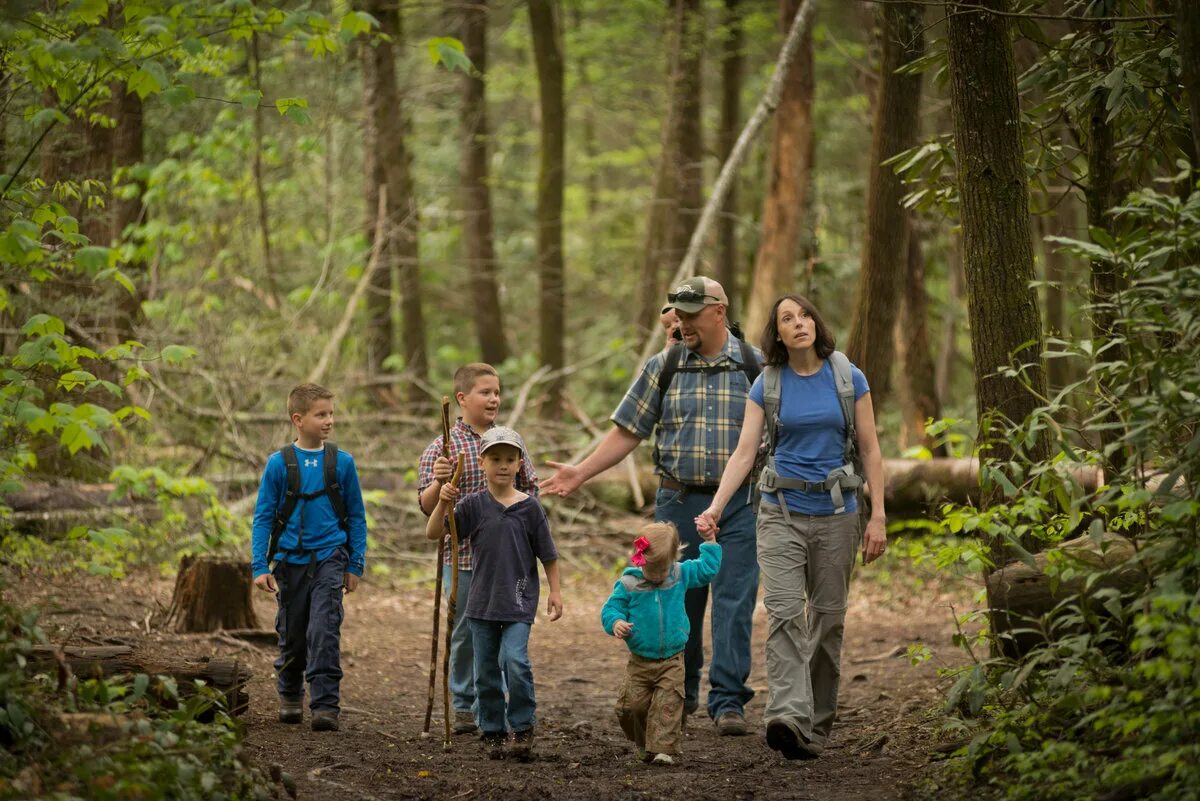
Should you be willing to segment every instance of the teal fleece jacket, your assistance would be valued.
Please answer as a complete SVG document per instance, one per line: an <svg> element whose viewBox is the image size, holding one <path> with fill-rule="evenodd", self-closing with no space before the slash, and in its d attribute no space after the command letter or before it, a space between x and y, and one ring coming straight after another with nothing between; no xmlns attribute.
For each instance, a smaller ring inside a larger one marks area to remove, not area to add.
<svg viewBox="0 0 1200 801"><path fill-rule="evenodd" d="M633 629L626 642L631 652L643 658L664 659L683 651L691 632L684 602L686 590L708 585L718 573L722 559L722 550L720 544L703 542L700 546L700 558L673 564L662 584L653 584L644 578L641 567L628 567L615 584L612 593L600 611L603 629L612 636L615 621L624 620L632 624Z"/></svg>

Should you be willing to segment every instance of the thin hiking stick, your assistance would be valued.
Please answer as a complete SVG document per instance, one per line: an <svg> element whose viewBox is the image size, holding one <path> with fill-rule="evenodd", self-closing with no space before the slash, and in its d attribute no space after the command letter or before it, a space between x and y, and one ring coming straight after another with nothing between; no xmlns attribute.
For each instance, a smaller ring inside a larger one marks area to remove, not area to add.
<svg viewBox="0 0 1200 801"><path fill-rule="evenodd" d="M454 511L452 507L448 513L448 523L450 535L449 549L452 555L451 580L450 589L447 601L446 628L446 641L443 660L444 750L451 747L451 725L449 679L450 654L456 611L456 597L458 586L458 536ZM463 452L458 452L456 469L451 481L452 486L458 487L464 470L465 461Z"/></svg>
<svg viewBox="0 0 1200 801"><path fill-rule="evenodd" d="M427 737L430 731L432 710L434 701L437 654L438 650L443 568L446 538L444 536L439 538L436 568L435 590L427 701L422 735ZM450 453L450 404L448 396L442 396L442 418L443 436L442 455L449 460ZM453 560L457 563L456 553Z"/></svg>

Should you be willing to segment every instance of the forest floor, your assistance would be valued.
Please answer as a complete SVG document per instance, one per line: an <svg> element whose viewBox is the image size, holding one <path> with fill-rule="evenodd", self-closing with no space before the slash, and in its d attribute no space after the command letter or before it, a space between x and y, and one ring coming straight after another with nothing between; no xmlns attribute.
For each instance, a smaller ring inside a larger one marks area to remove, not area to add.
<svg viewBox="0 0 1200 801"><path fill-rule="evenodd" d="M564 557L564 617L555 623L539 618L530 639L538 702L537 759L529 763L490 760L475 735L456 735L447 751L442 744L440 664L432 736L422 737L430 648L432 582L385 587L367 581L348 601L343 636L342 727L339 733L315 733L305 726L279 725L269 651L207 635L177 635L164 628L163 613L170 601L171 581L142 574L114 581L74 574L52 576L34 572L6 577L9 596L43 609L42 626L52 641L76 645L124 643L149 656L239 655L251 666L250 708L245 715L247 756L264 768L276 764L295 778L301 799L721 799L833 799L849 801L923 798L923 782L937 759L939 707L947 681L938 670L963 663L964 655L951 644L955 612L971 607L972 583L924 575L893 561L857 569L846 624L839 715L830 745L819 760L790 763L765 746L762 718L767 693L763 653L767 619L760 600L754 619L754 663L749 685L757 692L747 709L752 735L720 738L704 714L689 718L682 761L671 767L652 767L638 762L617 724L612 708L628 654L622 643L605 635L597 619L614 577L595 560ZM260 625L270 627L275 612L272 597L256 592L255 604ZM914 642L928 647L932 658L913 667L905 651Z"/></svg>

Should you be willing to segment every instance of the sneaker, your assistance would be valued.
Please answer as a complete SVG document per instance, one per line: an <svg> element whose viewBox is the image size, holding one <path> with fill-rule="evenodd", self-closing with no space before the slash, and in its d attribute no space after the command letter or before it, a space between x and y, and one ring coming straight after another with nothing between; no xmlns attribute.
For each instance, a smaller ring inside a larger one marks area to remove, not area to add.
<svg viewBox="0 0 1200 801"><path fill-rule="evenodd" d="M281 698L278 718L281 723L290 724L298 724L302 722L303 716L303 708L301 699L289 699Z"/></svg>
<svg viewBox="0 0 1200 801"><path fill-rule="evenodd" d="M513 743L510 750L510 755L519 762L528 762L533 760L535 756L533 752L534 738L534 729L530 728L525 730L514 732Z"/></svg>
<svg viewBox="0 0 1200 801"><path fill-rule="evenodd" d="M455 710L454 714L453 729L453 734L463 734L474 733L479 729L472 713L467 710Z"/></svg>
<svg viewBox="0 0 1200 801"><path fill-rule="evenodd" d="M748 734L749 728L744 716L741 712L731 710L720 714L715 721L715 725L718 735L725 736L742 736Z"/></svg>
<svg viewBox="0 0 1200 801"><path fill-rule="evenodd" d="M674 759L671 755L664 753L656 753L651 761L651 764L665 766L674 764Z"/></svg>
<svg viewBox="0 0 1200 801"><path fill-rule="evenodd" d="M337 710L329 709L322 709L313 711L312 716L311 727L313 731L331 731L335 732L339 730L339 716Z"/></svg>
<svg viewBox="0 0 1200 801"><path fill-rule="evenodd" d="M771 721L766 728L766 740L769 747L781 753L783 757L790 760L805 759L816 759L823 751L823 746L807 739L790 725L782 721Z"/></svg>
<svg viewBox="0 0 1200 801"><path fill-rule="evenodd" d="M494 759L503 759L505 756L504 747L507 735L503 732L484 732L480 738L481 743L488 752L489 758Z"/></svg>

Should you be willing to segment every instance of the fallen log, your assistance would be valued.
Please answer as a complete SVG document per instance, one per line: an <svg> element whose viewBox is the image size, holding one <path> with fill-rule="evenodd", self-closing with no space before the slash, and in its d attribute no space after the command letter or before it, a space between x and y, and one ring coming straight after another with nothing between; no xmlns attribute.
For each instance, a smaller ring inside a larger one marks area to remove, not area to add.
<svg viewBox="0 0 1200 801"><path fill-rule="evenodd" d="M56 673L65 665L76 676L83 678L102 678L143 673L153 678L163 676L174 679L180 700L196 694L195 683L198 679L225 696L226 709L230 714L239 715L248 708L249 698L246 688L251 673L240 660L221 657L165 660L141 655L129 646L78 647L34 646L27 660L27 667L33 673ZM160 682L153 681L147 691L166 706L172 706L170 694Z"/></svg>
<svg viewBox="0 0 1200 801"><path fill-rule="evenodd" d="M1123 591L1131 590L1146 582L1145 573L1131 559L1136 553L1133 541L1107 531L1098 541L1089 536L1080 537L1033 556L1034 565L1017 561L993 572L986 579L992 632L1002 654L1017 659L1034 647L1071 630L1044 620L1063 600L1080 596L1090 576L1100 570L1105 572L1089 586L1086 601L1090 610L1106 614L1101 605L1091 600L1097 591L1108 587ZM1065 562L1077 569L1074 575L1056 581L1044 570L1050 561Z"/></svg>

